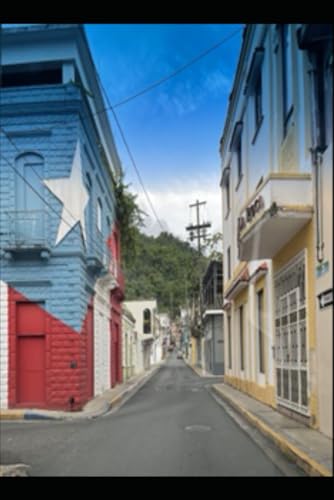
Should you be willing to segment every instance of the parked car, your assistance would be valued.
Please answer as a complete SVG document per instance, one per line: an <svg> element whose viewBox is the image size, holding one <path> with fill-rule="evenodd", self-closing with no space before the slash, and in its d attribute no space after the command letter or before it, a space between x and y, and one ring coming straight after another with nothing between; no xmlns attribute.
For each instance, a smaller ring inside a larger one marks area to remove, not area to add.
<svg viewBox="0 0 334 500"><path fill-rule="evenodd" d="M177 353L177 359L183 359L183 355L182 351L179 350Z"/></svg>

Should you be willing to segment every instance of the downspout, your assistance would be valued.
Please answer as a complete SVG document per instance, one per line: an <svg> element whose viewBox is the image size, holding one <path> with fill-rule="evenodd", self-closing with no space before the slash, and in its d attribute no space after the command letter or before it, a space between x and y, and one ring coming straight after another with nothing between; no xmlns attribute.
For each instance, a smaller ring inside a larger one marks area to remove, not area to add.
<svg viewBox="0 0 334 500"><path fill-rule="evenodd" d="M317 261L321 263L324 259L324 255L323 250L324 250L323 231L323 215L322 180L322 153L320 153L318 149L314 147L310 149L312 157L312 166L314 171L315 187L315 202L316 224L316 239Z"/></svg>
<svg viewBox="0 0 334 500"><path fill-rule="evenodd" d="M310 149L312 161L312 166L314 174L315 186L315 204L316 226L316 241L317 261L321 263L324 259L323 220L323 208L322 185L322 161L323 157L322 152L322 144L320 144L318 140L320 127L319 92L319 74L317 70L317 66L318 52L314 50L308 53L312 68L310 72L311 79L312 109L311 118L312 116L312 146Z"/></svg>

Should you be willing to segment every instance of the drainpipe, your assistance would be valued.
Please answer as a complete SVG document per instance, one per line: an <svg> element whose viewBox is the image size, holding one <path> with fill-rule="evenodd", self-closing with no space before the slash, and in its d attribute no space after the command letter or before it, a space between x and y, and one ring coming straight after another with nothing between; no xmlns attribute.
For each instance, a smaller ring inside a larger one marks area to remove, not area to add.
<svg viewBox="0 0 334 500"><path fill-rule="evenodd" d="M316 239L317 261L321 263L324 259L324 255L323 248L324 250L323 231L323 215L322 180L322 154L315 148L311 148L312 164L314 172L315 186L315 202L316 224Z"/></svg>
<svg viewBox="0 0 334 500"><path fill-rule="evenodd" d="M317 69L317 65L319 54L317 50L310 50L308 54L312 67L310 74L311 78L312 112L312 146L310 149L312 161L312 166L314 175L315 189L315 203L316 225L316 241L317 261L321 263L324 259L323 220L323 208L322 185L322 162L323 156L322 154L323 148L320 129L321 129L319 103L319 87L320 83L319 78L319 73ZM321 111L325 111L323 107Z"/></svg>

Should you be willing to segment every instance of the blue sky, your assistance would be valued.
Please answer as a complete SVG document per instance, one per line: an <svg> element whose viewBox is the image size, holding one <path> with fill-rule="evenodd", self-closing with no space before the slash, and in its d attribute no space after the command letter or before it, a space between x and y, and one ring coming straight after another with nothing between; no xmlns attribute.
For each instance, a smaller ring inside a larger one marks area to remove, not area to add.
<svg viewBox="0 0 334 500"><path fill-rule="evenodd" d="M184 239L188 236L183 228L189 223L191 215L188 206L198 198L208 201L206 217L213 221L213 231L220 230L220 194L219 181L220 173L219 144L241 44L242 29L237 35L173 78L147 93L116 109L118 117L156 211L166 229ZM233 24L210 25L206 24L130 24L84 25L96 66L111 102L115 104L167 75L221 40L241 26ZM144 196L111 114L110 120L127 182L131 182L131 190L138 194L138 201L150 217L147 221L146 233L155 234L159 231Z"/></svg>
<svg viewBox="0 0 334 500"><path fill-rule="evenodd" d="M166 82L147 93L115 109L150 198L164 228L183 239L187 238L186 226L195 219L188 206L198 199L208 201L203 217L212 221L212 232L221 231L221 210L219 142L223 129L229 95L231 91L241 45L242 24L85 24L85 29L96 67L112 104L116 104L171 73L240 28L236 35L185 70ZM137 195L139 204L148 215L144 231L154 235L159 234L160 228L147 202L110 111L110 120L126 181Z"/></svg>

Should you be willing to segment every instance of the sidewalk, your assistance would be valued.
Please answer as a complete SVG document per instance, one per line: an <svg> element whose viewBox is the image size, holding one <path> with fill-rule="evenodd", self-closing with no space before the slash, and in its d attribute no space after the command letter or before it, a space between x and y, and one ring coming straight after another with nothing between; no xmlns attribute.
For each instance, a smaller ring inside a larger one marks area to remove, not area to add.
<svg viewBox="0 0 334 500"><path fill-rule="evenodd" d="M132 378L126 382L106 391L93 399L86 404L82 411L73 412L44 410L40 409L16 409L0 410L0 420L41 420L45 419L56 420L73 420L91 418L95 418L106 413L112 408L126 398L132 395L154 375L165 361L165 359L151 368L151 369Z"/></svg>
<svg viewBox="0 0 334 500"><path fill-rule="evenodd" d="M102 415L108 412L112 408L121 402L135 394L159 369L165 361L164 360L155 365L149 370L132 378L126 382L115 387L115 388L106 390L103 394L96 397L87 403L84 407L82 411L76 412L51 411L35 409L19 410L0 410L0 420L42 420L46 419L55 420L68 420L91 419ZM0 477L9 476L13 477L18 476L25 477L29 476L29 466L25 464L0 465Z"/></svg>
<svg viewBox="0 0 334 500"><path fill-rule="evenodd" d="M238 412L259 430L268 437L287 455L291 458L310 476L333 476L333 440L325 436L319 432L304 425L282 414L270 407L260 402L224 383L220 383L212 386L214 393L220 398L228 403Z"/></svg>
<svg viewBox="0 0 334 500"><path fill-rule="evenodd" d="M201 377L206 378L204 377L211 378L223 379L223 375L215 375L208 372L207 372L201 368L196 366L193 366L188 360L184 358L185 363L192 369L196 372L195 373Z"/></svg>

